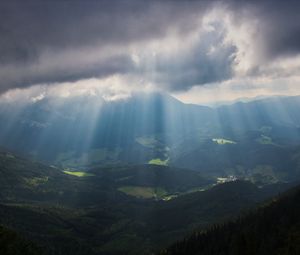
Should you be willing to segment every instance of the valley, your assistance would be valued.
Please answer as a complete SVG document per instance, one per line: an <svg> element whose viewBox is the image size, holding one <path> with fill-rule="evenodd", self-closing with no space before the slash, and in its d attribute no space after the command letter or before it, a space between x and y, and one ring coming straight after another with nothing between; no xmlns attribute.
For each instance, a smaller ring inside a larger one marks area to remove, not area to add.
<svg viewBox="0 0 300 255"><path fill-rule="evenodd" d="M184 104L168 95L156 93L133 95L130 99L113 102L104 102L95 97L90 96L87 103L83 97L71 98L55 104L50 99L38 101L29 105L12 105L2 103L0 114L0 145L10 150L50 165L54 165L66 170L73 169L80 171L90 168L149 164L167 166L194 170L209 178L215 178L233 175L238 178L261 179L262 182L289 181L299 175L298 169L300 136L299 122L300 116L296 110L300 105L300 97L272 98L211 108L202 106ZM283 105L286 111L277 109ZM81 103L85 107L78 107ZM89 114L96 111L95 115ZM262 170L257 172L258 167Z"/></svg>
<svg viewBox="0 0 300 255"><path fill-rule="evenodd" d="M194 0L0 0L0 255L300 255L300 0L278 1Z"/></svg>
<svg viewBox="0 0 300 255"><path fill-rule="evenodd" d="M117 255L154 254L199 229L204 229L214 224L222 224L231 219L237 219L240 215L292 187L300 181L300 138L297 123L266 120L266 116L255 116L252 125L236 127L236 121L243 123L242 120L223 121L224 125L218 125L215 121L218 111L229 111L224 113L230 119L231 111L236 111L236 105L222 107L217 109L183 104L176 100L159 94L147 95L145 107L145 96L132 98L128 101L113 103L105 106L102 114L96 119L95 130L88 139L85 135L90 127L92 120L83 112L74 113L73 101L68 103L72 105L72 114L68 107L56 109L67 115L53 116L48 124L41 118L39 127L31 124L46 114L43 109L50 102L40 102L31 109L24 108L26 121L15 118L16 123L10 121L10 133L15 136L0 136L0 143L3 148L0 153L0 224L11 231L27 238L24 242L32 243L34 249L43 249L43 254L86 255L106 254ZM170 103L177 113L167 112L169 124L162 124L161 119L166 117L162 113ZM252 114L253 102L242 105ZM0 123L2 130L8 130L8 120ZM135 123L143 115L148 116L144 123ZM116 130L121 118L126 128ZM183 121L188 121L188 128L179 125ZM256 102L256 106L268 102ZM3 110L0 118L6 118ZM94 105L95 101L91 100L88 104ZM292 98L298 105L298 98ZM149 109L145 112L137 109ZM119 112L125 107L124 113Z"/></svg>

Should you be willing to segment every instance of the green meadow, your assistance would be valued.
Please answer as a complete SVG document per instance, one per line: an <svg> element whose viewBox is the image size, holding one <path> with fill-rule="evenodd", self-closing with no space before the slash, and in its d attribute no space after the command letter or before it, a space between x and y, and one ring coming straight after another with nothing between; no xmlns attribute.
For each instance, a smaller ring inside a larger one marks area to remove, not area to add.
<svg viewBox="0 0 300 255"><path fill-rule="evenodd" d="M147 163L149 164L156 165L167 166L169 161L169 158L168 158L164 160L163 160L159 158L156 158L151 160Z"/></svg>
<svg viewBox="0 0 300 255"><path fill-rule="evenodd" d="M95 175L93 174L80 171L65 171L67 170L63 171L64 173L70 175L78 177L90 177Z"/></svg>

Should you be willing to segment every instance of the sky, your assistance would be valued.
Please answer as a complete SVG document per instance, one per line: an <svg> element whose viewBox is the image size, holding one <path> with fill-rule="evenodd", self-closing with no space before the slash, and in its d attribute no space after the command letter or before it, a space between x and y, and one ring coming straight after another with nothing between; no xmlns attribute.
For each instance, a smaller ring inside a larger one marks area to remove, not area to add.
<svg viewBox="0 0 300 255"><path fill-rule="evenodd" d="M283 1L275 0L225 0L221 1L211 0L100 0L96 1L62 0L26 1L2 0L0 6L0 100L39 100L46 97L67 97L85 94L98 95L108 100L115 100L128 97L134 91L151 91L156 90L168 93L187 103L207 104L217 101L227 101L242 98L277 95L300 95L300 1L288 0Z"/></svg>

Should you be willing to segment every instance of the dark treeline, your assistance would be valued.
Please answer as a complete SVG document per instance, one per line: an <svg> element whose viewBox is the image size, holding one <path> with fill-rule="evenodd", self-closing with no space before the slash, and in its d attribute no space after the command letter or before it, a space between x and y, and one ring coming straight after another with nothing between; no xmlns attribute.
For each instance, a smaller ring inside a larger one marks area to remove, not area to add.
<svg viewBox="0 0 300 255"><path fill-rule="evenodd" d="M42 249L38 247L30 241L25 239L15 232L4 227L0 225L0 254L3 255L42 255L43 253Z"/></svg>
<svg viewBox="0 0 300 255"><path fill-rule="evenodd" d="M184 254L193 255L199 254L204 255L237 255L241 254L246 255L264 255L268 254L277 255L300 255L300 187L292 190L277 199L273 199L271 203L266 206L261 207L245 216L233 221L220 225L215 225L207 230L198 232L185 239L174 244L165 250L161 251L159 255L180 255Z"/></svg>

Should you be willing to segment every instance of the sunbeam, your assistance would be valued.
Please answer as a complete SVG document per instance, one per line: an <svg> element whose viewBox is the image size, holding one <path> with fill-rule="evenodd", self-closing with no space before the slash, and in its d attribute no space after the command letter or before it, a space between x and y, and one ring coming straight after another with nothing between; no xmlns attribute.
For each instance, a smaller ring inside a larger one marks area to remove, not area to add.
<svg viewBox="0 0 300 255"><path fill-rule="evenodd" d="M13 0L0 2L0 255L11 255L231 255L235 254L256 255L276 254L287 255L300 254L300 110L300 2L295 0L275 0L245 1L223 0L173 1L172 0L124 1Z"/></svg>

